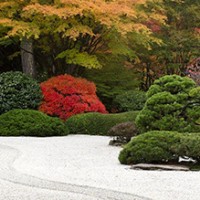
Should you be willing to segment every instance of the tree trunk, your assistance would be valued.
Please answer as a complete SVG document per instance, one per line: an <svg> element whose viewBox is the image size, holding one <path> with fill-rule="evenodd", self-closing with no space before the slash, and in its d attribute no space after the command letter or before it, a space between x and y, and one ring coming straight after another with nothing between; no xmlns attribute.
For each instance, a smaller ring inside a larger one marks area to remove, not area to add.
<svg viewBox="0 0 200 200"><path fill-rule="evenodd" d="M33 48L33 43L31 39L23 38L21 42L21 53L22 67L23 73L24 73L34 78L36 77L36 68L34 59Z"/></svg>

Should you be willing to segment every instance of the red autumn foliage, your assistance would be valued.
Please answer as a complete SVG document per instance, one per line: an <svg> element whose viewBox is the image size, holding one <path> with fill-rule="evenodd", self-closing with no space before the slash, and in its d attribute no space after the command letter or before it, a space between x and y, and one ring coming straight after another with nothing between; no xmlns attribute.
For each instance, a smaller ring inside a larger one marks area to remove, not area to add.
<svg viewBox="0 0 200 200"><path fill-rule="evenodd" d="M161 30L161 26L157 21L153 20L150 20L146 22L145 25L154 33L159 33Z"/></svg>
<svg viewBox="0 0 200 200"><path fill-rule="evenodd" d="M101 102L96 95L96 88L94 83L90 82L85 79L81 78L76 78L72 76L68 75L61 75L56 77L51 78L40 85L43 93L43 100L40 106L39 110L47 114L52 116L56 116L64 120L65 120L71 116L77 114L87 112L98 112L105 113L107 112L104 105Z"/></svg>
<svg viewBox="0 0 200 200"><path fill-rule="evenodd" d="M200 34L200 27L195 27L197 28L194 28L195 33Z"/></svg>
<svg viewBox="0 0 200 200"><path fill-rule="evenodd" d="M186 72L187 76L194 80L197 84L198 85L200 85L200 57L199 57L195 59L190 62L186 68Z"/></svg>

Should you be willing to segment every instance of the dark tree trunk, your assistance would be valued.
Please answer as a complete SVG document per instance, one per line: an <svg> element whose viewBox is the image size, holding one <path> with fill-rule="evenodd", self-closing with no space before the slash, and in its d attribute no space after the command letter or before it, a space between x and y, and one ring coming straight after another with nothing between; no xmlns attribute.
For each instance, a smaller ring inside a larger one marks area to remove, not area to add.
<svg viewBox="0 0 200 200"><path fill-rule="evenodd" d="M21 55L22 65L23 73L24 73L34 78L35 76L36 78L36 68L34 59L33 48L33 44L32 40L25 38L23 38L21 42Z"/></svg>

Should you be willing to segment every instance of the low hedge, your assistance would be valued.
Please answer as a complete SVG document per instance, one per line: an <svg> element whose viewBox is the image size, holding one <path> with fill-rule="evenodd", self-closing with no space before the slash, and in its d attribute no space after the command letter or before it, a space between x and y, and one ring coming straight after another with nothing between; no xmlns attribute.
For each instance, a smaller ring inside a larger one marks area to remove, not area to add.
<svg viewBox="0 0 200 200"><path fill-rule="evenodd" d="M167 131L151 131L140 135L132 139L124 148L119 155L119 161L123 164L151 163L178 163L178 159L185 156L189 157L197 161L197 163L200 162L200 133L182 133Z"/></svg>
<svg viewBox="0 0 200 200"><path fill-rule="evenodd" d="M92 113L88 113L75 115L69 118L66 122L66 126L69 128L70 134L79 134L98 135L107 135L109 129L115 125L124 122L130 121L134 121L136 117L138 112L136 111L131 111L133 112L129 112L114 114L110 114Z"/></svg>
<svg viewBox="0 0 200 200"><path fill-rule="evenodd" d="M38 111L25 109L26 110L19 109L15 109L1 115L0 116L0 136L39 136L43 137L48 136L58 136L67 135L69 131L62 121L60 119L51 117Z"/></svg>
<svg viewBox="0 0 200 200"><path fill-rule="evenodd" d="M141 110L143 108L146 101L146 93L143 91L133 90L129 90L131 91L127 91L119 95L117 95L113 102L114 102L114 104L120 112L134 111Z"/></svg>

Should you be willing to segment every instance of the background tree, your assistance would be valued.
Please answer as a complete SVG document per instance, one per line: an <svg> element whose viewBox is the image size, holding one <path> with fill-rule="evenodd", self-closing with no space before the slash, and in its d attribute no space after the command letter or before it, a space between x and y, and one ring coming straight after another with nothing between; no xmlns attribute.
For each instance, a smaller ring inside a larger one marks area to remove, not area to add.
<svg viewBox="0 0 200 200"><path fill-rule="evenodd" d="M162 51L160 52L162 57L166 58L163 63L167 68L166 70L169 75L174 73L182 75L185 74L186 67L188 62L199 55L200 40L199 35L196 28L200 27L200 20L199 11L200 3L198 0L190 1L192 0L176 1L165 0L164 5L166 10L167 18L167 22L168 26L164 27L162 31L163 34L162 38L165 44L166 44Z"/></svg>
<svg viewBox="0 0 200 200"><path fill-rule="evenodd" d="M99 58L103 66L102 69L86 69L83 75L85 77L89 80L90 80L96 83L97 89L97 93L100 98L108 110L112 112L116 112L117 111L115 106L113 105L113 101L117 95L124 93L124 91L132 90L138 88L140 83L139 76L136 72L132 66L125 62L127 58L124 56L118 56L118 57L110 55L111 56L103 56L102 54L101 58L99 55Z"/></svg>
<svg viewBox="0 0 200 200"><path fill-rule="evenodd" d="M33 47L32 40L33 38L37 38L39 34L39 31L35 25L28 20L29 19L25 20L24 19L21 14L23 12L23 8L31 2L32 1L19 1L21 0L13 1L10 0L6 1L2 0L1 2L0 0L0 27L1 27L5 28L6 26L7 31L3 38L1 40L7 41L8 44L10 41L14 42L16 37L17 41L20 39L20 42L21 60L23 72L34 77L36 76L36 70L33 51Z"/></svg>
<svg viewBox="0 0 200 200"><path fill-rule="evenodd" d="M106 1L102 0L92 1L65 0L51 1L32 0L26 1L16 1L10 0L8 1L0 0L0 7L1 11L0 20L0 26L9 28L2 40L14 37L21 41L22 49L22 56L24 52L27 59L31 54L32 56L30 60L34 62L32 50L33 43L35 52L34 55L41 71L46 71L51 74L56 74L65 72L78 75L82 73L83 67L90 68L98 68L102 67L102 63L98 60L98 54L102 53L107 54L124 55L132 59L136 53L128 46L128 33L133 33L137 36L146 36L146 41L154 39L151 35L151 31L142 23L149 17L140 7L147 1L142 0L137 2L129 0L117 1ZM162 14L153 15L153 13L151 18L157 19L163 21ZM27 51L25 45L29 47Z"/></svg>
<svg viewBox="0 0 200 200"><path fill-rule="evenodd" d="M157 7L151 4L146 8L146 12L150 12L152 8L153 9L160 9L162 13L165 13L166 17L166 24L158 24L157 21L149 20L146 24L152 31L154 33L154 37L160 38L162 40L162 44L158 45L152 42L150 48L144 48L140 45L138 45L137 52L138 58L138 62L134 63L135 68L142 74L141 81L141 88L147 91L149 87L155 79L166 74L172 74L185 75L186 67L188 63L193 59L200 56L199 55L200 38L199 35L200 31L199 30L200 25L199 12L200 2L196 0L193 1L189 0L177 1L165 0L162 2L157 4Z"/></svg>
<svg viewBox="0 0 200 200"><path fill-rule="evenodd" d="M188 64L187 68L187 72L186 72L188 77L192 78L199 86L200 84L200 57L197 58L191 61L192 62Z"/></svg>

